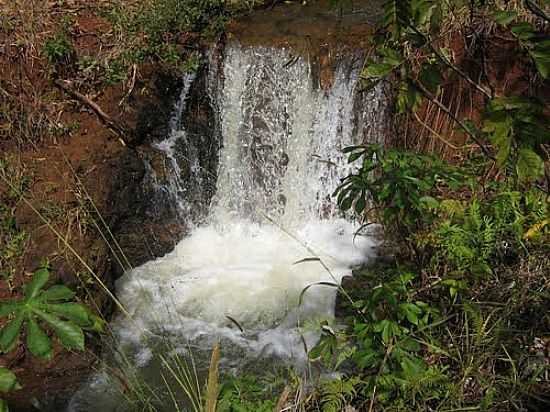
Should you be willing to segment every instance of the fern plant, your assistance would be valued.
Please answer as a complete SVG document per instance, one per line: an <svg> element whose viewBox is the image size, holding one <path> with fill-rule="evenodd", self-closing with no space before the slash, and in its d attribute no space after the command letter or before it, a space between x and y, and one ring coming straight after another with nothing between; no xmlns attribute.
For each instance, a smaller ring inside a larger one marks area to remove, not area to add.
<svg viewBox="0 0 550 412"><path fill-rule="evenodd" d="M321 410L324 412L339 412L344 410L358 395L358 388L363 383L359 377L355 376L350 378L344 378L340 377L336 379L321 381L320 390L320 398Z"/></svg>
<svg viewBox="0 0 550 412"><path fill-rule="evenodd" d="M490 260L496 250L496 229L491 217L482 215L480 205L478 201L474 200L468 209L467 209L461 222L444 221L437 229L435 233L440 250L445 260L449 262L455 269L459 273L469 272L474 274L480 276L492 273L490 265Z"/></svg>
<svg viewBox="0 0 550 412"><path fill-rule="evenodd" d="M492 267L499 264L504 259L509 259L528 249L530 244L537 245L544 244L550 233L549 204L548 197L544 192L535 188L522 192L511 190L505 185L497 185L495 193L487 195L483 202L474 198L468 206L456 207L457 201L447 200L440 202L438 210L441 220L435 221L433 235L428 239L435 253L431 263L437 267L442 266L436 262L444 262L449 274L461 277L466 274L472 274L476 276L484 276L493 272Z"/></svg>
<svg viewBox="0 0 550 412"><path fill-rule="evenodd" d="M50 272L48 265L44 264L34 273L31 281L25 287L23 299L0 303L0 317L11 315L11 319L3 328L0 333L0 350L5 353L13 349L24 326L26 327L26 346L33 355L46 359L51 359L53 353L51 339L43 328L46 326L53 331L63 346L68 349L84 350L84 336L83 329L101 331L103 327L103 321L84 306L80 304L71 302L76 294L64 285L54 285L44 291L44 287L49 280Z"/></svg>

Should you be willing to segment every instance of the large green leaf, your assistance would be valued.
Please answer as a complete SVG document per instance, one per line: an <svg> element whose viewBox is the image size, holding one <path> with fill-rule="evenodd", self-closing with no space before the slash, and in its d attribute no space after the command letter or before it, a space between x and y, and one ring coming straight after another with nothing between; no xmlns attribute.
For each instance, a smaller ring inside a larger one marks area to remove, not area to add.
<svg viewBox="0 0 550 412"><path fill-rule="evenodd" d="M393 321L385 319L381 321L374 325L374 331L380 333L381 333L383 342L387 344L395 336L399 336L401 333L401 329L399 325Z"/></svg>
<svg viewBox="0 0 550 412"><path fill-rule="evenodd" d="M17 378L13 372L6 368L0 367L0 392L7 392L16 390L21 389L21 385L17 382Z"/></svg>
<svg viewBox="0 0 550 412"><path fill-rule="evenodd" d="M24 318L24 314L20 313L12 321L5 326L0 333L0 350L3 352L7 352L11 351L14 347L16 343L17 338L20 332Z"/></svg>
<svg viewBox="0 0 550 412"><path fill-rule="evenodd" d="M4 367L0 367L0 392L8 392L14 390L20 389L21 385L17 381L16 375L10 370Z"/></svg>
<svg viewBox="0 0 550 412"><path fill-rule="evenodd" d="M63 285L54 285L47 290L43 292L41 296L40 295L41 300L46 301L66 301L71 299L75 296L75 292Z"/></svg>
<svg viewBox="0 0 550 412"><path fill-rule="evenodd" d="M404 59L401 51L393 48L387 47L378 50L380 54L383 58L383 62L390 65L394 68L402 64Z"/></svg>
<svg viewBox="0 0 550 412"><path fill-rule="evenodd" d="M41 268L35 272L31 281L27 285L25 289L25 297L27 301L28 301L36 297L47 282L49 278L49 270L46 268Z"/></svg>
<svg viewBox="0 0 550 412"><path fill-rule="evenodd" d="M509 157L512 146L512 119L508 116L500 121L492 122L490 126L483 129L486 131L492 131L491 138L492 142L497 148L497 161L500 166L504 165L507 161Z"/></svg>
<svg viewBox="0 0 550 412"><path fill-rule="evenodd" d="M532 25L526 22L522 22L512 26L511 30L512 34L520 40L524 41L529 40L535 37L536 35Z"/></svg>
<svg viewBox="0 0 550 412"><path fill-rule="evenodd" d="M49 324L64 346L68 349L73 349L84 350L84 335L82 329L77 325L69 321L62 321L57 317L42 311L35 311L36 314Z"/></svg>
<svg viewBox="0 0 550 412"><path fill-rule="evenodd" d="M393 40L398 40L402 33L407 28L412 16L410 0L385 0L384 7L383 24L387 31L390 33Z"/></svg>
<svg viewBox="0 0 550 412"><path fill-rule="evenodd" d="M47 304L41 305L41 308L48 312L56 315L70 320L81 326L87 326L91 324L91 320L89 318L89 313L84 306L76 303L62 303L60 304Z"/></svg>
<svg viewBox="0 0 550 412"><path fill-rule="evenodd" d="M422 313L422 309L420 308L416 305L412 303L403 303L399 305L399 308L404 315L407 319L410 322L415 325L418 325L419 319L419 317Z"/></svg>
<svg viewBox="0 0 550 412"><path fill-rule="evenodd" d="M411 6L415 24L418 26L422 26L430 21L432 15L435 7L437 6L437 2L433 0L411 0Z"/></svg>
<svg viewBox="0 0 550 412"><path fill-rule="evenodd" d="M426 365L423 360L417 357L405 357L401 360L400 364L402 368L405 378L410 379L418 378L419 376L423 374L426 369Z"/></svg>
<svg viewBox="0 0 550 412"><path fill-rule="evenodd" d="M543 175L544 173L544 163L540 156L532 150L528 148L521 148L518 154L518 158L516 166L518 177L521 181L527 181L535 179Z"/></svg>
<svg viewBox="0 0 550 412"><path fill-rule="evenodd" d="M39 326L34 318L30 317L27 323L27 336L26 343L28 348L32 354L38 357L50 360L52 356L52 349L51 342L49 338L45 333Z"/></svg>
<svg viewBox="0 0 550 412"><path fill-rule="evenodd" d="M437 65L429 64L424 64L419 75L419 82L428 90L433 94L436 95L438 94L439 88L442 81L441 71Z"/></svg>

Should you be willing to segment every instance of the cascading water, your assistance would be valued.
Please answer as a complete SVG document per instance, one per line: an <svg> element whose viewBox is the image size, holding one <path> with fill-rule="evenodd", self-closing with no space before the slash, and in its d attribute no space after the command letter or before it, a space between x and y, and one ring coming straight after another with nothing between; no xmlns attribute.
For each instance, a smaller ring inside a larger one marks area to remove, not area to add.
<svg viewBox="0 0 550 412"><path fill-rule="evenodd" d="M220 151L216 194L212 200L207 221L178 243L173 252L126 273L117 284L117 294L132 319L120 316L111 326L135 364L144 367L153 356L155 336L168 336L176 350L186 350L188 344L208 352L215 342L221 342L224 366L237 369L244 358L275 357L300 365L306 360L303 342L311 349L317 336L303 327L310 320L333 317L336 289L323 286L311 287L300 297L305 287L317 282L336 282L369 257L374 241L366 236L354 236L357 226L339 215L331 194L350 168L340 149L365 140L383 139L384 103L381 88L364 94L358 91L358 76L362 60L353 56L344 58L338 63L330 90L323 90L317 86L306 58L293 56L291 50L256 47L244 48L235 43L227 46L223 69L223 84L212 97L218 106L223 147ZM167 141L157 146L169 152L174 150L176 139L186 137L174 130ZM173 186L174 196L185 204L185 197L179 196L185 183L180 181ZM186 102L186 89L180 102Z"/></svg>

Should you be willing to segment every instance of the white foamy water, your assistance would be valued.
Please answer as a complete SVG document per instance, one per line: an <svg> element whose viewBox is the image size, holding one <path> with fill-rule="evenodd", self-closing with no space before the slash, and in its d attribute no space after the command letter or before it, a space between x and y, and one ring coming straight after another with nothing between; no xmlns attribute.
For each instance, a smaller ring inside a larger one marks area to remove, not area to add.
<svg viewBox="0 0 550 412"><path fill-rule="evenodd" d="M173 335L179 335L192 342L210 343L221 338L228 339L257 353L263 352L287 358L303 358L299 327L306 320L314 318L330 318L333 314L335 288L321 286L312 288L305 293L302 305L298 307L300 292L309 285L318 282L339 282L342 276L350 274L350 267L364 261L372 244L367 238L359 237L352 241L355 227L342 218L328 221L312 221L306 223L293 234L299 239L304 239L329 268L330 272L323 268L318 261L295 263L311 255L302 244L274 225L254 223L246 220L235 220L222 227L209 226L197 228L193 234L180 242L174 251L161 259L146 264L132 271L119 285L119 296L137 324L125 321L120 331L125 339L138 343L143 337L142 330ZM230 319L235 319L244 330L243 334Z"/></svg>

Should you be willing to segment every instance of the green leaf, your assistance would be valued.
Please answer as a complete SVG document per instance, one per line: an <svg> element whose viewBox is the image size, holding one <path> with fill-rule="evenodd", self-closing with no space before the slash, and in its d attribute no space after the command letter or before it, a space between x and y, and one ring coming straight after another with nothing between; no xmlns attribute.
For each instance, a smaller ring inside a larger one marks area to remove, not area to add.
<svg viewBox="0 0 550 412"><path fill-rule="evenodd" d="M36 314L49 324L63 345L68 349L75 349L83 351L84 349L84 335L82 329L77 325L69 321L63 321L58 318L57 317L42 311L35 311Z"/></svg>
<svg viewBox="0 0 550 412"><path fill-rule="evenodd" d="M46 268L41 268L35 272L31 281L26 285L25 290L25 297L27 301L28 301L36 297L47 282L49 278L49 270Z"/></svg>
<svg viewBox="0 0 550 412"><path fill-rule="evenodd" d="M406 82L402 82L399 89L397 97L397 109L399 113L404 113L410 110L415 110L419 106L422 101L423 96L421 92L412 84Z"/></svg>
<svg viewBox="0 0 550 412"><path fill-rule="evenodd" d="M536 179L544 174L544 163L541 157L532 150L528 148L521 148L518 154L518 158L516 166L518 177L523 182L532 180Z"/></svg>
<svg viewBox="0 0 550 412"><path fill-rule="evenodd" d="M91 324L89 317L89 313L84 306L76 303L63 303L59 304L47 304L41 305L41 309L56 315L67 319L72 321L81 326L86 326Z"/></svg>
<svg viewBox="0 0 550 412"><path fill-rule="evenodd" d="M34 318L30 317L27 323L27 338L26 340L27 346L31 353L36 356L42 358L49 360L52 356L52 349L51 342L49 338L46 334L39 326Z"/></svg>
<svg viewBox="0 0 550 412"><path fill-rule="evenodd" d="M366 202L365 195L363 192L357 199L355 205L355 212L358 214L362 214L365 209L366 205Z"/></svg>
<svg viewBox="0 0 550 412"><path fill-rule="evenodd" d="M486 129L489 130L492 128L491 141L496 145L498 150L497 157L497 163L501 166L505 165L509 157L512 145L512 125L513 121L508 115L504 120L490 123L492 124Z"/></svg>
<svg viewBox="0 0 550 412"><path fill-rule="evenodd" d="M395 336L399 336L401 333L401 329L398 324L392 321L386 319L378 323L374 327L374 331L382 334L382 339L385 344L389 343L391 339Z"/></svg>
<svg viewBox="0 0 550 412"><path fill-rule="evenodd" d="M17 302L1 302L0 305L0 317L4 317L16 311L20 306Z"/></svg>
<svg viewBox="0 0 550 412"><path fill-rule="evenodd" d="M84 329L93 331L98 332L103 332L106 324L107 322L98 316L91 313L89 313L90 324L89 326L85 326Z"/></svg>
<svg viewBox="0 0 550 412"><path fill-rule="evenodd" d="M522 22L512 26L511 31L514 36L520 40L524 40L522 41L528 40L536 36L536 34L531 24L526 22Z"/></svg>
<svg viewBox="0 0 550 412"><path fill-rule="evenodd" d="M399 305L399 308L406 317L408 321L415 325L418 325L419 319L418 321L418 316L422 314L422 309L415 305L416 304L408 303L403 303Z"/></svg>
<svg viewBox="0 0 550 412"><path fill-rule="evenodd" d="M365 149L365 146L363 145L357 145L355 146L348 146L343 149L342 148L342 153L346 154L354 151L360 149Z"/></svg>
<svg viewBox="0 0 550 412"><path fill-rule="evenodd" d="M404 376L408 379L412 379L417 378L423 374L426 369L426 365L422 359L414 357L413 358L405 357L401 360L400 364L402 368Z"/></svg>
<svg viewBox="0 0 550 412"><path fill-rule="evenodd" d="M403 61L403 57L400 51L397 50L392 48L383 48L379 50L379 52L383 57L383 62L390 65L394 67L394 68L400 65Z"/></svg>
<svg viewBox="0 0 550 412"><path fill-rule="evenodd" d="M499 10L499 11L494 12L493 17L496 23L501 25L506 26L512 22L518 15L517 11L509 11Z"/></svg>
<svg viewBox="0 0 550 412"><path fill-rule="evenodd" d="M355 161L361 157L363 154L364 156L365 151L358 151L350 154L348 158L348 163L351 163Z"/></svg>
<svg viewBox="0 0 550 412"><path fill-rule="evenodd" d="M422 196L419 201L427 208L430 209L437 209L439 206L439 201L436 199L430 196Z"/></svg>
<svg viewBox="0 0 550 412"><path fill-rule="evenodd" d="M535 63L536 67L540 74L544 79L548 79L550 72L550 51L548 48L544 49L541 47L535 46L535 48L529 51L529 53Z"/></svg>
<svg viewBox="0 0 550 412"><path fill-rule="evenodd" d="M424 85L432 94L437 95L439 90L439 87L442 81L441 71L437 65L425 64L422 69L419 75L419 80L420 84Z"/></svg>
<svg viewBox="0 0 550 412"><path fill-rule="evenodd" d="M22 387L17 381L16 375L10 370L6 368L0 366L0 392L4 392L4 393L19 389Z"/></svg>
<svg viewBox="0 0 550 412"><path fill-rule="evenodd" d="M43 292L40 298L44 301L64 301L71 300L75 296L75 292L63 285L54 285L47 290Z"/></svg>
<svg viewBox="0 0 550 412"><path fill-rule="evenodd" d="M9 410L8 405L6 401L2 399L0 399L0 412L9 412Z"/></svg>
<svg viewBox="0 0 550 412"><path fill-rule="evenodd" d="M414 18L414 21L417 26L421 26L429 22L432 15L433 11L436 6L433 0L413 0L411 2L412 10Z"/></svg>
<svg viewBox="0 0 550 412"><path fill-rule="evenodd" d="M401 339L399 342L399 347L404 350L410 352L417 352L421 350L421 345L416 340L406 337L408 338Z"/></svg>
<svg viewBox="0 0 550 412"><path fill-rule="evenodd" d="M4 326L4 327L0 333L0 351L4 352L8 352L12 350L16 343L17 338L20 332L24 318L24 314L20 313L11 322Z"/></svg>
<svg viewBox="0 0 550 412"><path fill-rule="evenodd" d="M350 196L345 197L340 204L340 208L342 211L346 211L350 209L352 205L353 200L353 196L350 195Z"/></svg>
<svg viewBox="0 0 550 412"><path fill-rule="evenodd" d="M366 67L363 71L362 76L368 79L379 79L383 78L387 76L391 73L394 68L393 64L383 63L373 63Z"/></svg>

